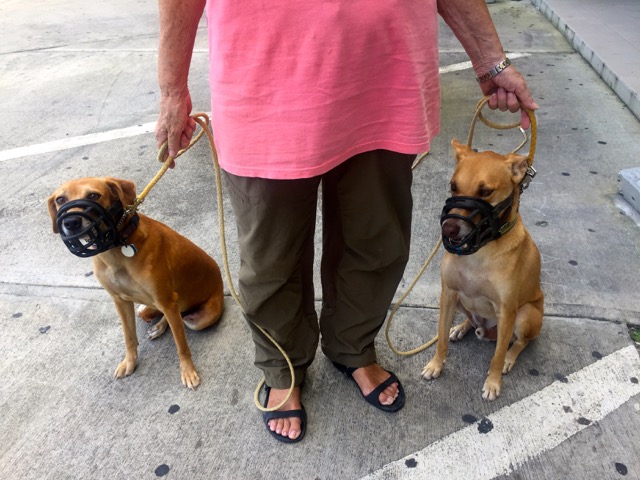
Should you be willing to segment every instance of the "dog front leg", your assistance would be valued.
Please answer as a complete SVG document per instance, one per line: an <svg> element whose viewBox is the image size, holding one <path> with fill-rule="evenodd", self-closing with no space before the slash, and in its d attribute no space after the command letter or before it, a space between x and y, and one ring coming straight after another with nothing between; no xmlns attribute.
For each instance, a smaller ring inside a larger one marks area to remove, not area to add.
<svg viewBox="0 0 640 480"><path fill-rule="evenodd" d="M502 374L505 362L505 358L513 333L517 309L508 309L503 308L498 315L497 330L496 349L490 365L489 371L483 387L483 391L482 395L483 399L492 401L499 397L501 392Z"/></svg>
<svg viewBox="0 0 640 480"><path fill-rule="evenodd" d="M438 326L438 338L436 347L436 351L432 359L427 363L422 372L422 376L426 379L433 379L438 378L443 368L447 356L449 336L458 300L458 294L446 286L443 281L442 286L440 302L440 314Z"/></svg>
<svg viewBox="0 0 640 480"><path fill-rule="evenodd" d="M181 379L183 384L190 389L196 389L200 383L200 379L193 363L190 350L187 343L183 319L176 304L170 308L164 309L164 314L171 330L175 341L181 369Z"/></svg>
<svg viewBox="0 0 640 480"><path fill-rule="evenodd" d="M114 378L122 378L130 375L135 371L137 363L137 352L138 342L135 321L135 311L133 302L124 301L114 297L114 300L117 312L120 317L124 335L126 349L124 358L117 367L114 373Z"/></svg>

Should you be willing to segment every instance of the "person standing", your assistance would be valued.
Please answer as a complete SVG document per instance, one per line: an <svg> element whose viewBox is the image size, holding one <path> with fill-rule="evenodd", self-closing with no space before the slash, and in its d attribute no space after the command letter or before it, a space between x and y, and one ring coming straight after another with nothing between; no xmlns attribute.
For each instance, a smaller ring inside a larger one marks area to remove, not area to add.
<svg viewBox="0 0 640 480"><path fill-rule="evenodd" d="M199 19L206 12L210 55L211 118L219 159L237 222L240 256L239 291L256 350L255 363L266 375L265 406L276 406L286 397L291 381L289 369L277 350L254 325L259 325L271 334L290 356L295 372L296 386L290 399L276 412L263 414L269 432L281 442L299 442L305 435L307 420L301 397L301 387L320 340L323 352L340 371L353 379L366 401L386 413L397 411L405 404L404 391L398 378L378 364L374 344L408 260L412 213L411 166L416 154L429 150L430 140L439 133L438 13L449 25L471 59L482 93L491 95L488 107L505 111L537 108L524 78L507 59L484 0L365 0L309 2L298 0L159 0L160 24L158 75L161 97L156 137L159 146L167 141L171 157L188 144L195 129L187 80ZM313 262L316 207L320 188L322 192L322 307L319 318L314 308ZM522 110L522 126L528 128L529 118Z"/></svg>

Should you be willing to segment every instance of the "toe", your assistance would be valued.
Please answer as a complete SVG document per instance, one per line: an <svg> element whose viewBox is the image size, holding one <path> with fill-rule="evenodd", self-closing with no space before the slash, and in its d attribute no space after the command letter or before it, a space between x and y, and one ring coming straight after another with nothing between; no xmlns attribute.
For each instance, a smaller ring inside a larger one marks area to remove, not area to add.
<svg viewBox="0 0 640 480"><path fill-rule="evenodd" d="M283 437L287 437L289 436L289 432L290 426L288 419L283 419L282 421L281 428L276 432L279 434L283 436Z"/></svg>
<svg viewBox="0 0 640 480"><path fill-rule="evenodd" d="M271 422L270 423L270 427L272 431L280 435L283 429L283 419L278 419Z"/></svg>
<svg viewBox="0 0 640 480"><path fill-rule="evenodd" d="M361 390L362 394L366 397L381 384L390 378L390 374L377 364L371 364L371 365L359 368L353 373L353 377L356 381ZM396 381L382 390L378 397L378 402L383 405L387 406L394 403L399 394L399 387Z"/></svg>
<svg viewBox="0 0 640 480"><path fill-rule="evenodd" d="M301 432L301 430L297 429L291 429L289 432L288 436L291 440L295 440L296 439L300 436Z"/></svg>
<svg viewBox="0 0 640 480"><path fill-rule="evenodd" d="M398 396L399 392L397 383L394 383L389 386L380 394L379 399L380 403L384 405L392 405Z"/></svg>

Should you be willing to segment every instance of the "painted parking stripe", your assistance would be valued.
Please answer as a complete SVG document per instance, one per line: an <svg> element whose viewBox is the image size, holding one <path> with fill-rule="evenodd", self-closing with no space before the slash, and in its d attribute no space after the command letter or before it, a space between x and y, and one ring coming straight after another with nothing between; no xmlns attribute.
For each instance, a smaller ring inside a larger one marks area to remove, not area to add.
<svg viewBox="0 0 640 480"><path fill-rule="evenodd" d="M420 451L385 466L362 480L439 479L490 479L513 472L527 461L557 446L574 435L610 414L634 396L640 394L640 358L635 347L632 345L619 350L568 376L566 383L558 381L526 398L499 410L480 423L471 425L437 441Z"/></svg>
<svg viewBox="0 0 640 480"><path fill-rule="evenodd" d="M74 137L70 137L59 140L12 149L10 150L0 151L0 162L23 157L48 153L100 143L115 140L149 133L154 131L156 122L151 122L145 124L102 132L90 134Z"/></svg>
<svg viewBox="0 0 640 480"><path fill-rule="evenodd" d="M29 156L38 155L105 142L154 132L156 122L151 122L142 125L73 137L66 138L59 140L6 150L0 152L0 162ZM461 62L461 63L450 65L440 68L440 74L450 73L471 68L471 62ZM513 59L531 55L526 53L512 53L508 55Z"/></svg>

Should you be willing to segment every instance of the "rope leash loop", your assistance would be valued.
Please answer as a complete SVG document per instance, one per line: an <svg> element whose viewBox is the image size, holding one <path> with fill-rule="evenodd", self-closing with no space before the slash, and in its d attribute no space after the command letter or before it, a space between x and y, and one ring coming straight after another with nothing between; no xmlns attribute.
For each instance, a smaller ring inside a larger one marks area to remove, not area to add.
<svg viewBox="0 0 640 480"><path fill-rule="evenodd" d="M438 340L438 335L435 335L432 339L420 346L407 351L398 350L393 344L389 333L394 316L398 309L417 283L428 267L442 243L442 238L440 237L433 250L405 292L396 303L390 312L385 329L385 336L387 343L392 351L399 356L410 356L420 352L432 346ZM527 135L520 122L509 124L499 124L492 121L485 117L482 113L482 109L488 102L490 96L484 96L477 104L471 123L467 141L467 145L472 149L472 142L475 126L478 119L491 128L499 130L504 130L518 128L522 134L524 138L522 142L512 153L518 152L528 141ZM533 164L537 140L537 120L534 112L524 107L520 107L525 110L530 120L531 126L531 135L529 151L527 156L528 168L527 173L528 177L523 183L522 188L526 189L530 181L536 174ZM412 169L416 167L427 154L424 154L415 160Z"/></svg>
<svg viewBox="0 0 640 480"><path fill-rule="evenodd" d="M143 190L136 198L133 204L127 207L118 225L119 227L127 217L136 212L137 208L142 204L151 190L168 170L174 160L186 152L198 142L202 136L206 135L209 143L216 180L218 211L218 218L220 233L220 238L223 257L223 264L230 292L233 298L244 314L245 312L239 297L234 287L229 267L225 233L221 175L217 153L210 125L209 117L204 111L190 115L201 128L186 147L182 149L173 157L169 156L165 159L162 166L158 172ZM290 359L284 350L266 330L254 323L259 330L278 350L287 362L291 377L291 384L287 394L281 403L273 407L267 408L262 406L259 401L259 393L265 383L265 377L260 381L254 393L254 402L257 408L264 412L276 411L284 406L290 398L295 387L295 378L294 369ZM157 157L158 161L162 161L168 147L168 143L166 140L160 147Z"/></svg>
<svg viewBox="0 0 640 480"><path fill-rule="evenodd" d="M392 320L395 314L421 277L439 249L442 243L442 239L439 238L438 242L414 279L400 299L397 301L389 315L385 329L385 336L387 343L392 351L397 355L402 356L410 356L420 352L432 346L437 340L437 335L427 342L420 346L407 351L402 351L396 348L393 344L390 335L390 331Z"/></svg>
<svg viewBox="0 0 640 480"><path fill-rule="evenodd" d="M486 118L482 113L482 109L488 102L490 96L484 96L477 104L471 123L467 141L467 145L472 149L472 140L475 126L478 118L487 126L494 129L502 130L518 128L524 138L522 142L511 153L516 153L527 143L528 139L526 132L522 127L520 122L509 124L498 124ZM527 172L520 186L521 191L527 189L531 181L537 173L533 165L537 142L537 120L534 111L522 106L528 116L530 121L531 136L529 150L527 157L527 161L528 165Z"/></svg>
<svg viewBox="0 0 640 480"><path fill-rule="evenodd" d="M504 130L518 128L525 139L512 153L516 153L527 143L528 139L526 132L521 126L521 122L517 122L509 124L499 124L492 121L485 117L482 112L482 108L488 103L490 96L485 96L478 101L471 123L467 141L467 145L472 149L472 142L475 126L479 118L485 125L491 128L499 130ZM522 106L528 116L531 124L530 128L531 132L530 145L529 152L527 156L528 165L532 168L537 142L537 120L534 111Z"/></svg>
<svg viewBox="0 0 640 480"><path fill-rule="evenodd" d="M216 189L218 208L218 219L220 234L220 239L223 258L223 264L230 292L233 298L244 314L246 314L238 294L234 288L229 266L224 223L224 218L221 176L217 153L208 115L205 113L197 113L191 116L202 128L201 132L195 140L190 143L190 145L176 155L176 158L194 144L202 135L202 133L206 134L211 152L216 181ZM258 329L278 350L286 361L290 372L291 379L291 383L287 394L281 403L275 406L267 408L262 406L259 400L260 391L266 382L264 377L259 383L254 392L254 404L261 412L270 412L275 411L281 408L288 402L292 395L295 385L295 374L293 365L288 355L273 337L262 327L252 322Z"/></svg>

